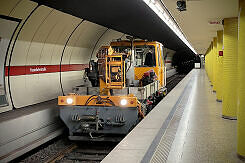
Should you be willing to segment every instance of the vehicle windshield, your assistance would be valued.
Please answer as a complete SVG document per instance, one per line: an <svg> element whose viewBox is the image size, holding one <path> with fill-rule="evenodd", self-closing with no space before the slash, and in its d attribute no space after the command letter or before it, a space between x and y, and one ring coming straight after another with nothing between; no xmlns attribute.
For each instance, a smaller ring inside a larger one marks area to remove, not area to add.
<svg viewBox="0 0 245 163"><path fill-rule="evenodd" d="M151 45L144 45L140 46L135 46L135 52L136 66L139 67L155 67L156 65L155 51L155 47Z"/></svg>

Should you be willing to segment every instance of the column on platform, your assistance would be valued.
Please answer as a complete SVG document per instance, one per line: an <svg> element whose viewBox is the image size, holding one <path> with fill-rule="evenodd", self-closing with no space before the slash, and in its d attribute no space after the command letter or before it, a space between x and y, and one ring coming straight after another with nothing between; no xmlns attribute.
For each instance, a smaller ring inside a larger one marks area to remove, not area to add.
<svg viewBox="0 0 245 163"><path fill-rule="evenodd" d="M212 52L213 62L213 84L212 82L213 86L213 91L216 92L217 88L217 39L215 36L213 39L213 48Z"/></svg>
<svg viewBox="0 0 245 163"><path fill-rule="evenodd" d="M213 51L212 53L213 49L213 42L211 42L208 55L209 61L209 78L212 86L213 80L213 56L212 58Z"/></svg>
<svg viewBox="0 0 245 163"><path fill-rule="evenodd" d="M210 76L211 84L213 87L213 42L211 42L210 55Z"/></svg>
<svg viewBox="0 0 245 163"><path fill-rule="evenodd" d="M238 61L238 18L227 18L225 19L224 20L224 36L223 41L224 45L223 72L223 79L224 83L223 88L222 111L222 116L223 118L232 119L236 119L237 107L237 98L238 72L238 65L237 67Z"/></svg>
<svg viewBox="0 0 245 163"><path fill-rule="evenodd" d="M212 57L211 53L212 49L212 45L211 43L206 53L205 58L205 66L208 77L210 82L212 82L212 72L211 74L212 70L211 72L212 68Z"/></svg>
<svg viewBox="0 0 245 163"><path fill-rule="evenodd" d="M238 155L244 158L245 158L245 45L245 0L240 0L239 7L240 5L239 27L238 46L238 80L239 84L238 85L238 101L237 122L237 137L238 135L237 149Z"/></svg>
<svg viewBox="0 0 245 163"><path fill-rule="evenodd" d="M217 31L217 71L216 86L217 84L216 95L217 101L221 102L222 101L223 91L223 30L219 30L221 31Z"/></svg>
<svg viewBox="0 0 245 163"><path fill-rule="evenodd" d="M208 56L209 52L209 47L205 54L205 68L207 75L209 79L210 80L209 74L210 76L209 71L209 54Z"/></svg>

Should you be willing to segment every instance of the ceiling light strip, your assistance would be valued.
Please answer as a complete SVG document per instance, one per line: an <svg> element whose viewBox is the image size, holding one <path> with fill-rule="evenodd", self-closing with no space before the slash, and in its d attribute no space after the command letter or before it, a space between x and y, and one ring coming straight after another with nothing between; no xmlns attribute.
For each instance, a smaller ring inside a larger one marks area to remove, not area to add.
<svg viewBox="0 0 245 163"><path fill-rule="evenodd" d="M184 43L196 54L198 53L195 50L186 38L183 33L179 27L166 10L165 8L166 7L161 4L156 2L156 0L143 0L161 19L170 27L170 28Z"/></svg>

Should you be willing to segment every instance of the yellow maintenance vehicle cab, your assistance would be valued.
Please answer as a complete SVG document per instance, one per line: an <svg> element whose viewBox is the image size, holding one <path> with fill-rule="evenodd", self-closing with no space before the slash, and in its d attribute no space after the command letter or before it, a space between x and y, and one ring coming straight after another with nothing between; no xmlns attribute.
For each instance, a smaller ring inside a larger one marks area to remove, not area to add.
<svg viewBox="0 0 245 163"><path fill-rule="evenodd" d="M73 92L65 96L58 96L58 103L60 106L60 116L61 118L69 129L69 138L72 140L111 141L118 141L134 127L163 97L167 93L166 84L166 69L164 63L164 49L162 44L156 41L150 42L142 40L135 40L133 41L124 40L112 41L110 45L101 47L96 56L98 61L90 60L89 67L84 71L91 84L89 87L84 85L73 88Z"/></svg>

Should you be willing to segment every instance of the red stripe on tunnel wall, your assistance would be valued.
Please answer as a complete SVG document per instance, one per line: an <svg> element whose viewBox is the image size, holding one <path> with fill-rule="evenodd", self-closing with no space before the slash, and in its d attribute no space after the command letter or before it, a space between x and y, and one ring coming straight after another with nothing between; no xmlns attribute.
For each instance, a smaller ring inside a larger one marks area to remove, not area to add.
<svg viewBox="0 0 245 163"><path fill-rule="evenodd" d="M27 75L34 74L51 73L60 72L60 65L33 65L29 66L10 66L9 76ZM72 64L70 65L62 65L61 68L61 72L74 71L79 71L83 70L88 67L88 64ZM8 67L5 67L5 76L8 76Z"/></svg>

